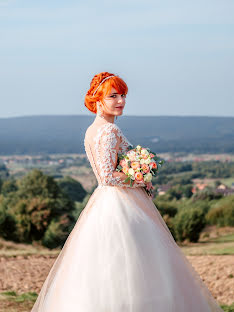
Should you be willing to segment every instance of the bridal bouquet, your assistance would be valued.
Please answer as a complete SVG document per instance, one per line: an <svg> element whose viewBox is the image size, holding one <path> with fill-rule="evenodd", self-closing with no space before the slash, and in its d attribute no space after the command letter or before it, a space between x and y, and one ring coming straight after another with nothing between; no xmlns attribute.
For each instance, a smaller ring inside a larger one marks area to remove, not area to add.
<svg viewBox="0 0 234 312"><path fill-rule="evenodd" d="M161 167L165 160L161 160L155 153L151 152L149 148L145 148L139 145L133 148L129 145L127 152L123 154L118 154L118 157L116 171L125 173L128 177L124 181L126 184L130 179L130 186L132 186L134 179L136 183L140 183L145 184L144 188L149 196L152 197L152 193L154 188L151 181L153 177L157 175L158 168Z"/></svg>

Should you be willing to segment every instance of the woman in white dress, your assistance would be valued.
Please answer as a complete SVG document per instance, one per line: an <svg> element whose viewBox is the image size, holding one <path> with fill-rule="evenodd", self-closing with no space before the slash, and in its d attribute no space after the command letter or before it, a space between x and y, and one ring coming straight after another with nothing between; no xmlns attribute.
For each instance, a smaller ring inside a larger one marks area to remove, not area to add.
<svg viewBox="0 0 234 312"><path fill-rule="evenodd" d="M85 106L91 111L97 114L95 120L87 129L84 142L86 153L98 181L98 185L78 219L74 227L52 267L42 287L38 297L31 311L36 312L214 312L223 311L199 276L178 246L152 200L147 194L142 184L125 182L126 176L123 172L115 172L118 153L125 152L130 143L119 128L114 122L114 118L122 114L128 89L126 84L119 76L104 72L94 76L85 98Z"/></svg>

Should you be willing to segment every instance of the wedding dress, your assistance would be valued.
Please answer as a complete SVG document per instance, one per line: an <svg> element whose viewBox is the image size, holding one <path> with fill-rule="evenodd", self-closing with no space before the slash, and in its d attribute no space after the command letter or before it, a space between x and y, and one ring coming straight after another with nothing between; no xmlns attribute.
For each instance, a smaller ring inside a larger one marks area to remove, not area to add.
<svg viewBox="0 0 234 312"><path fill-rule="evenodd" d="M84 143L86 153L98 182L98 186L94 191L72 230L51 269L43 285L31 312L214 312L223 311L197 273L176 243L167 226L151 199L142 186L135 184L131 187L124 182L124 174L115 171L118 153L125 152L130 143L117 125L97 116L95 121L86 131Z"/></svg>

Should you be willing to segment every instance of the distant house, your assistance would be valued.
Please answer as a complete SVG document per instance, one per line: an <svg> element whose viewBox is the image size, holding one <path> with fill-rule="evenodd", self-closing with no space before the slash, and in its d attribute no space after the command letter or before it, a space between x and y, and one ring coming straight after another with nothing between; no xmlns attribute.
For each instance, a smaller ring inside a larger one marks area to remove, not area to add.
<svg viewBox="0 0 234 312"><path fill-rule="evenodd" d="M224 195L225 196L234 194L234 188L230 188L224 184L220 184L215 190L216 193L220 193Z"/></svg>
<svg viewBox="0 0 234 312"><path fill-rule="evenodd" d="M218 185L216 189L222 189L223 190L228 188L225 184L221 184L219 185Z"/></svg>
<svg viewBox="0 0 234 312"><path fill-rule="evenodd" d="M169 185L165 184L162 185L157 188L158 195L164 195L171 187Z"/></svg>
<svg viewBox="0 0 234 312"><path fill-rule="evenodd" d="M196 193L198 191L202 190L206 187L209 186L205 183L196 183L193 187L191 191L193 192L191 193Z"/></svg>

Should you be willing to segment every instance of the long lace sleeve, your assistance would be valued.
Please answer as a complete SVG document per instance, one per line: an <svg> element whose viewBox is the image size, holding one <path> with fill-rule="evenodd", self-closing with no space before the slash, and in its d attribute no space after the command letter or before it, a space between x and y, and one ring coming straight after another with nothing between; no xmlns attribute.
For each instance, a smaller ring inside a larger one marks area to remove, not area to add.
<svg viewBox="0 0 234 312"><path fill-rule="evenodd" d="M134 187L132 188L139 187L144 186L136 183L130 186L130 182L123 182L127 177L123 172L119 172L115 171L117 164L118 154L120 146L121 140L121 130L115 124L109 123L100 129L95 139L95 150L97 158L97 163L99 170L99 176L100 174L102 184L106 185L117 186Z"/></svg>

